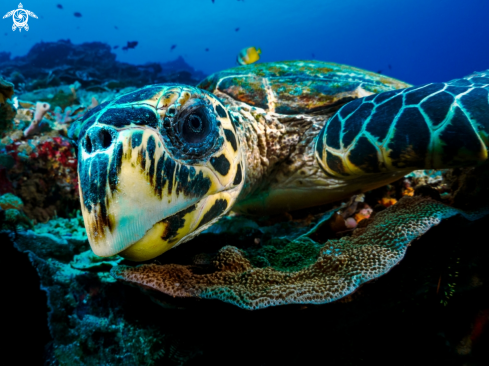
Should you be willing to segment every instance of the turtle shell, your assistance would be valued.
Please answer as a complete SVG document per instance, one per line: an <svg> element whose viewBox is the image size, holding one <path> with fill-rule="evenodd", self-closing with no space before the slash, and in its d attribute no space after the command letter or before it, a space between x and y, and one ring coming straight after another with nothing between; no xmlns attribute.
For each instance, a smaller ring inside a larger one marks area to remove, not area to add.
<svg viewBox="0 0 489 366"><path fill-rule="evenodd" d="M391 90L409 87L410 85L398 80L354 67L333 63L317 61L285 61L283 62L263 63L241 66L225 70L211 75L199 83L198 87L216 94L223 93L234 99L268 111L284 114L296 114L320 112L329 112L356 98Z"/></svg>

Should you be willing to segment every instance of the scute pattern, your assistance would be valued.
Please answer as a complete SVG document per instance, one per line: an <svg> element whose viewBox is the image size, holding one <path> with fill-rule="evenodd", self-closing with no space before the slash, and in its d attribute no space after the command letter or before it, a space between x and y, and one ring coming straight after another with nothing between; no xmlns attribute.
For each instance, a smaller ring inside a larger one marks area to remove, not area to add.
<svg viewBox="0 0 489 366"><path fill-rule="evenodd" d="M478 162L487 159L489 142L489 78L485 72L475 74L462 79L386 92L378 95L356 100L343 106L324 126L326 133L319 135L322 141L316 143L316 157L324 172L331 176L344 177L352 177L365 174L393 171L455 167Z"/></svg>
<svg viewBox="0 0 489 366"><path fill-rule="evenodd" d="M219 72L208 77L197 86L209 91L218 96L223 95L252 106L262 108L268 112L273 112L289 115L304 113L330 113L351 100L371 94L411 86L398 80L349 66L317 61L287 61L283 62L255 64L237 67Z"/></svg>

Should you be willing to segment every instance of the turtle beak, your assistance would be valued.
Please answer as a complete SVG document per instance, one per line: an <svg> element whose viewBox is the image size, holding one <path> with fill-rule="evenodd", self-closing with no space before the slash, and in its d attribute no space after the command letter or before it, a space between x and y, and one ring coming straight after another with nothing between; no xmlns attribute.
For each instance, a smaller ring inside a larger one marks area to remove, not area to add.
<svg viewBox="0 0 489 366"><path fill-rule="evenodd" d="M108 126L94 124L87 132L79 145L79 171L81 206L91 248L98 256L109 256L119 254L129 259L139 261L154 258L176 245L188 240L207 227L220 216L231 208L242 186L234 186L232 180L218 178L206 164L191 166L185 165L173 159L165 149L161 136L155 129L148 127L130 127L117 130Z"/></svg>

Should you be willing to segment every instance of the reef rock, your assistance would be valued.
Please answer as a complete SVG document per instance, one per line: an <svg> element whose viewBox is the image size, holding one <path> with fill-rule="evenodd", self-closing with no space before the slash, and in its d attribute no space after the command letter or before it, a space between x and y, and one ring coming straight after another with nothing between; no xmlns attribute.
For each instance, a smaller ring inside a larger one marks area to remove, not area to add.
<svg viewBox="0 0 489 366"><path fill-rule="evenodd" d="M28 91L78 82L85 88L89 87L95 90L121 89L130 86L139 87L150 84L166 82L176 82L196 85L205 75L196 71L191 67L180 57L173 61L166 63L149 63L142 65L134 65L117 61L116 56L109 45L99 42L84 43L76 45L69 40L61 40L57 42L43 42L35 44L25 56L10 59L10 55L3 55L0 59L0 69L2 74L13 82L19 90Z"/></svg>
<svg viewBox="0 0 489 366"><path fill-rule="evenodd" d="M10 98L12 98L14 94L14 85L11 83L5 80L0 76L0 131L4 131L12 127L11 123L16 113L16 111Z"/></svg>

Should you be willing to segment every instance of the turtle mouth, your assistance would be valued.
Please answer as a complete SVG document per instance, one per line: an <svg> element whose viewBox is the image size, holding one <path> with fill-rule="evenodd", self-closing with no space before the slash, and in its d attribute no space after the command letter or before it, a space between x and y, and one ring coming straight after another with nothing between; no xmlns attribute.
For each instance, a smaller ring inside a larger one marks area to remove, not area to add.
<svg viewBox="0 0 489 366"><path fill-rule="evenodd" d="M126 249L118 254L125 258L134 261L145 261L156 257L174 247L190 240L213 223L229 210L236 195L236 188L226 190L206 197L196 203L172 215L157 222L146 232L142 238L132 244Z"/></svg>
<svg viewBox="0 0 489 366"><path fill-rule="evenodd" d="M122 129L111 135L110 145L96 151L84 148L80 143L79 173L81 205L89 242L94 253L100 256L109 256L120 254L129 259L139 261L153 258L173 247L190 239L209 225L231 208L240 190L240 186L233 185L231 178L224 181L215 174L209 165L204 164L188 166L175 160L165 148L158 131L148 127Z"/></svg>

